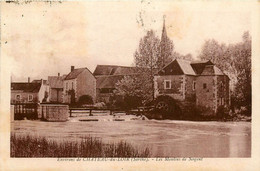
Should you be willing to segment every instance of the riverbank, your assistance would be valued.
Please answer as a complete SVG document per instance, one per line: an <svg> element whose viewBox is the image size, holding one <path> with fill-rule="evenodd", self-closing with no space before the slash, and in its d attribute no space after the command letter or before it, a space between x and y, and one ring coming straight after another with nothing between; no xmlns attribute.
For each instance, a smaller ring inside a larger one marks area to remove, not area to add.
<svg viewBox="0 0 260 171"><path fill-rule="evenodd" d="M10 142L11 144L11 157L71 157L149 157L150 152L148 148L142 149L138 149L134 147L130 144L122 141L117 143L106 144L101 140L96 138L90 137L85 137L78 141L73 141L64 139L62 140L55 140L47 139L46 137L34 136L28 134L20 136L16 134L12 133Z"/></svg>

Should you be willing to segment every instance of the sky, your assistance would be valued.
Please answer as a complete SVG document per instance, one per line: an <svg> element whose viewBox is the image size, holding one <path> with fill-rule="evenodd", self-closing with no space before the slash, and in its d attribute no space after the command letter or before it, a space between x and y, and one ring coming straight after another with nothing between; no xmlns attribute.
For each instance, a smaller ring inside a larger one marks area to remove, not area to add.
<svg viewBox="0 0 260 171"><path fill-rule="evenodd" d="M76 68L87 67L93 72L97 64L110 65L118 65L129 66L133 65L133 55L138 46L140 38L145 35L146 31L151 29L155 30L158 37L160 37L163 23L163 16L166 15L166 27L168 36L173 42L175 47L175 51L184 55L190 53L196 58L205 40L210 39L214 39L222 43L236 43L242 41L242 34L246 31L251 31L251 13L245 2L225 1L215 1L211 2L205 1L149 1L145 0L139 1L99 1L50 3L42 2L35 2L24 4L1 3L1 18L2 54L10 60L8 65L12 76L12 81L26 81L28 76L32 79L47 79L48 76L68 74L72 64Z"/></svg>

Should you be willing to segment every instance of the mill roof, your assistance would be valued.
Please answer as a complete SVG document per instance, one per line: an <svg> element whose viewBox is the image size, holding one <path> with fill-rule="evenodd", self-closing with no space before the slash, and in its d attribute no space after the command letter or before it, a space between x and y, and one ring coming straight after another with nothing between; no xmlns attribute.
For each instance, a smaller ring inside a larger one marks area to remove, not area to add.
<svg viewBox="0 0 260 171"><path fill-rule="evenodd" d="M195 75L193 76L200 75L225 75L222 71L209 60L205 61L190 61L178 59L175 59L163 68L157 73L160 75L179 75L183 74L188 75Z"/></svg>
<svg viewBox="0 0 260 171"><path fill-rule="evenodd" d="M135 73L139 70L138 69L137 67L124 66L108 65L97 65L97 66L94 72L93 71L93 75L97 76L104 75L127 75Z"/></svg>
<svg viewBox="0 0 260 171"><path fill-rule="evenodd" d="M176 60L178 63L184 74L189 75L196 75L196 74L192 67L191 66L191 62L186 60L176 59Z"/></svg>
<svg viewBox="0 0 260 171"><path fill-rule="evenodd" d="M200 74L203 75L225 75L219 68L213 65L209 65L205 66L205 67L202 73Z"/></svg>
<svg viewBox="0 0 260 171"><path fill-rule="evenodd" d="M203 61L193 61L192 60L191 65L197 75L200 75L204 69L206 65L214 65L210 60L207 60Z"/></svg>
<svg viewBox="0 0 260 171"><path fill-rule="evenodd" d="M24 92L28 92L35 93L39 92L39 91L41 87L41 83L31 83L17 82L15 83L11 83L11 91L14 90L19 90Z"/></svg>

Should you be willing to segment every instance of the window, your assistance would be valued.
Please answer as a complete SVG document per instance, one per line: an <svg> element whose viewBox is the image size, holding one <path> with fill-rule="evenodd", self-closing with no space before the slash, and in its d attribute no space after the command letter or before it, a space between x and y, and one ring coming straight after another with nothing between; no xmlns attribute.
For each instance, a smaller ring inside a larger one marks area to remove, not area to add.
<svg viewBox="0 0 260 171"><path fill-rule="evenodd" d="M193 81L193 87L192 85L194 91L196 88L196 81Z"/></svg>
<svg viewBox="0 0 260 171"><path fill-rule="evenodd" d="M19 101L21 100L21 95L16 95L16 100Z"/></svg>
<svg viewBox="0 0 260 171"><path fill-rule="evenodd" d="M171 89L171 80L165 80L164 83L164 89Z"/></svg>
<svg viewBox="0 0 260 171"><path fill-rule="evenodd" d="M33 95L29 94L28 96L28 100L29 102L33 101Z"/></svg>
<svg viewBox="0 0 260 171"><path fill-rule="evenodd" d="M203 83L203 89L206 89L207 88L207 84L205 83Z"/></svg>

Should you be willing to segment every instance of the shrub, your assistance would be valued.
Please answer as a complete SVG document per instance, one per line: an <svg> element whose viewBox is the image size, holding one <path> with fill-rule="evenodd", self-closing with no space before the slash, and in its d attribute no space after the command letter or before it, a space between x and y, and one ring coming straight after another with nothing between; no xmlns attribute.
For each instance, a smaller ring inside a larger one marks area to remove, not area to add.
<svg viewBox="0 0 260 171"><path fill-rule="evenodd" d="M92 105L94 103L93 100L92 96L88 95L83 95L79 98L78 103L80 105L85 105L83 104Z"/></svg>

